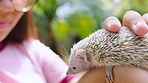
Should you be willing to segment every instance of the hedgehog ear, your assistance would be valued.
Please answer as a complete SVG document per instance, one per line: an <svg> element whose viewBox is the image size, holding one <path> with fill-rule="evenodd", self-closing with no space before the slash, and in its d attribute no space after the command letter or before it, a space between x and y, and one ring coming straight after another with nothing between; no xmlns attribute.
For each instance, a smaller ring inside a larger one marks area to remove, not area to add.
<svg viewBox="0 0 148 83"><path fill-rule="evenodd" d="M80 49L76 51L76 56L78 56L81 60L86 61L90 61L88 62L92 61L90 59L90 54L85 51L86 50Z"/></svg>
<svg viewBox="0 0 148 83"><path fill-rule="evenodd" d="M89 53L86 53L87 61L91 62L91 57Z"/></svg>

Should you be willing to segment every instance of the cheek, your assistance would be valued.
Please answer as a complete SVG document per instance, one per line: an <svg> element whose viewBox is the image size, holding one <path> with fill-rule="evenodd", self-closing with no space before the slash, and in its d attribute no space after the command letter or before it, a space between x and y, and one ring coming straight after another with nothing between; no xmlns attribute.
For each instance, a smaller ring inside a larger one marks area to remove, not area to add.
<svg viewBox="0 0 148 83"><path fill-rule="evenodd" d="M89 68L88 64L84 63L82 65L81 63L81 68L83 68L83 70L88 70Z"/></svg>

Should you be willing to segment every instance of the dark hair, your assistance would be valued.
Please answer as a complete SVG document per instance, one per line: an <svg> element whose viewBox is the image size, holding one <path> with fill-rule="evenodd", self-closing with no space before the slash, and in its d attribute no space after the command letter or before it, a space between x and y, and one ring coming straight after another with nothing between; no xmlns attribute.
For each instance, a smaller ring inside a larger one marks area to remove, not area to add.
<svg viewBox="0 0 148 83"><path fill-rule="evenodd" d="M5 39L4 41L9 42L18 43L22 43L23 40L25 40L29 39L33 37L37 37L36 31L34 23L33 14L30 10L29 12L24 13L24 14L14 28L8 35Z"/></svg>

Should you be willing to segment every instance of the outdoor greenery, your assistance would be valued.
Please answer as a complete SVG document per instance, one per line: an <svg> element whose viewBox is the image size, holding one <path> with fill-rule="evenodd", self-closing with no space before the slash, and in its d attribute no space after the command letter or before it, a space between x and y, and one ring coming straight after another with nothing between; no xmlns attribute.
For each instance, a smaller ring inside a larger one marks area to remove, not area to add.
<svg viewBox="0 0 148 83"><path fill-rule="evenodd" d="M124 13L128 10L134 10L138 11L141 15L147 12L148 12L148 0L38 0L38 2L34 8L33 10L35 17L36 24L39 34L41 41L50 47L57 53L62 56L62 59L64 55L65 57L66 49L69 54L70 50L74 42L75 43L79 41L79 40L84 38L98 29L102 28L102 24L105 18L112 15L118 17L122 22L122 17Z"/></svg>

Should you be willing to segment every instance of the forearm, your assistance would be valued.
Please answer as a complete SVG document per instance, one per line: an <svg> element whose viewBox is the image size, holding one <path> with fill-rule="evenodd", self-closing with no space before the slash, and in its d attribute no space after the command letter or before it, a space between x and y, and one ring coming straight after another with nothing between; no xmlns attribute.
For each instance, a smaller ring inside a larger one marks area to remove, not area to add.
<svg viewBox="0 0 148 83"><path fill-rule="evenodd" d="M147 83L148 81L148 72L145 70L137 68L129 67L125 66L121 66L119 67L115 67L113 72L114 78L114 83ZM78 82L77 82L76 81L71 83L75 83L105 83L105 68L103 67L99 68L95 68L86 73L79 79L78 78Z"/></svg>
<svg viewBox="0 0 148 83"><path fill-rule="evenodd" d="M113 83L148 83L148 71L146 71L146 70L134 67L125 66L121 66L119 67L115 67L114 72L114 78L115 82Z"/></svg>
<svg viewBox="0 0 148 83"><path fill-rule="evenodd" d="M100 67L102 68L97 69L99 68L95 68L87 72L79 79L78 83L105 83L105 71L104 67Z"/></svg>
<svg viewBox="0 0 148 83"><path fill-rule="evenodd" d="M70 83L105 83L105 79L104 74L105 76L105 72L104 69L105 71L104 67L102 67L98 69L98 68L91 69L91 70L79 76L78 76L72 80L71 81Z"/></svg>

